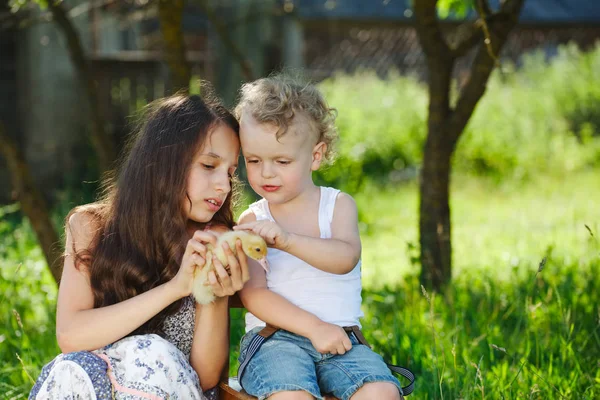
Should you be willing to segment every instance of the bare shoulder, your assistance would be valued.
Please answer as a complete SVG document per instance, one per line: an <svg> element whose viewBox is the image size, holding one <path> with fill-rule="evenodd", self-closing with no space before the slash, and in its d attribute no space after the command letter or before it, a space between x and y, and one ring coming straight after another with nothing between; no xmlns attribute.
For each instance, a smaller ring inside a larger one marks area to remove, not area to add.
<svg viewBox="0 0 600 400"><path fill-rule="evenodd" d="M360 242L358 224L358 212L356 203L352 196L344 192L340 192L337 197L334 209L332 221L332 237L341 239L355 244L356 248L360 248Z"/></svg>
<svg viewBox="0 0 600 400"><path fill-rule="evenodd" d="M241 224L256 221L256 216L252 211L251 209L248 209L242 213L239 218L238 223L239 224Z"/></svg>
<svg viewBox="0 0 600 400"><path fill-rule="evenodd" d="M72 251L89 250L92 246L97 233L100 228L100 224L99 217L85 208L73 210L70 215L66 224L67 243L71 242L73 248L66 247L66 252L69 253Z"/></svg>
<svg viewBox="0 0 600 400"><path fill-rule="evenodd" d="M350 195L341 191L337 196L334 210L334 214L339 213L347 215L348 213L353 214L357 214L357 206L354 198Z"/></svg>

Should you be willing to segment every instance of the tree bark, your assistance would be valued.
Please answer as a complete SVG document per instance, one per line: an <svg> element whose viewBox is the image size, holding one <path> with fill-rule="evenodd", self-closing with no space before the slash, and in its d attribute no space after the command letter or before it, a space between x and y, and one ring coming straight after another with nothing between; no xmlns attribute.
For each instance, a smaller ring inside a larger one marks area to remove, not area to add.
<svg viewBox="0 0 600 400"><path fill-rule="evenodd" d="M15 142L4 130L2 123L0 121L0 152L4 157L7 163L16 197L20 204L24 214L29 220L35 232L50 271L55 281L59 283L62 271L62 266L60 262L62 254L61 249L61 244L57 233L52 224L48 208L46 203L41 193L38 189L31 175L27 164L22 154L19 150Z"/></svg>
<svg viewBox="0 0 600 400"><path fill-rule="evenodd" d="M452 275L451 250L451 233L449 195L451 164L452 155L459 139L474 111L477 104L485 92L487 82L496 63L499 54L510 32L516 25L524 0L506 0L496 14L484 16L473 24L473 30L462 41L451 48L442 35L437 18L436 8L437 0L419 0L414 3L416 30L422 47L427 59L429 85L428 133L424 149L424 157L420 180L420 211L419 225L420 231L421 283L429 289L440 290L450 281ZM470 73L470 77L461 92L454 110L449 103L451 75L456 59L475 46L479 46ZM481 8L488 11L487 3L480 1ZM490 35L484 35L484 28Z"/></svg>
<svg viewBox="0 0 600 400"><path fill-rule="evenodd" d="M83 86L89 104L91 120L91 134L90 138L97 155L99 167L102 173L111 169L116 158L116 148L115 144L106 131L104 127L104 120L101 115L96 85L93 79L91 69L87 60L78 34L74 26L68 17L61 3L56 1L48 1L48 8L52 15L53 19L57 24L67 40L67 45L70 57L80 81Z"/></svg>
<svg viewBox="0 0 600 400"><path fill-rule="evenodd" d="M184 6L184 0L158 0L158 13L162 35L164 40L164 48L166 60L171 72L173 89L176 91L181 89L188 91L191 78L191 68L186 58L186 50L182 25Z"/></svg>
<svg viewBox="0 0 600 400"><path fill-rule="evenodd" d="M451 114L449 99L451 76L451 67L443 60L447 55L440 55L433 58L434 62L429 63L429 95L430 99L428 113L428 133L424 149L424 155L420 181L420 214L419 223L422 267L421 280L426 287L440 289L451 277L451 231L449 202L450 162L454 148L453 144L449 139L447 122Z"/></svg>

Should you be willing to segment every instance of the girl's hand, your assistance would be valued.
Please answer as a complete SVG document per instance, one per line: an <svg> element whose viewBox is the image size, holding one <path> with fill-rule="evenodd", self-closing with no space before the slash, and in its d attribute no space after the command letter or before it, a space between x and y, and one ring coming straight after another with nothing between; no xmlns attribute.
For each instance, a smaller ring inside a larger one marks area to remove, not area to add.
<svg viewBox="0 0 600 400"><path fill-rule="evenodd" d="M173 279L168 283L177 294L179 298L185 297L191 295L193 284L193 280L195 269L204 267L206 258L206 247L204 243L210 243L216 245L217 238L213 233L205 231L196 231L193 236L188 242L183 256L179 271Z"/></svg>
<svg viewBox="0 0 600 400"><path fill-rule="evenodd" d="M225 268L215 255L212 259L214 267L214 271L210 271L208 275L208 281L212 288L215 296L220 297L230 296L242 289L244 285L249 279L249 273L246 255L243 250L241 240L236 240L236 248L237 258L232 251L227 242L223 242L222 246L227 259L228 268Z"/></svg>
<svg viewBox="0 0 600 400"><path fill-rule="evenodd" d="M292 235L284 230L280 225L272 221L263 220L245 223L235 226L233 230L244 230L251 231L264 239L268 246L284 251L289 248Z"/></svg>
<svg viewBox="0 0 600 400"><path fill-rule="evenodd" d="M313 346L319 353L326 354L344 354L352 348L352 344L347 334L342 327L333 324L322 322L312 329L309 339L310 339Z"/></svg>

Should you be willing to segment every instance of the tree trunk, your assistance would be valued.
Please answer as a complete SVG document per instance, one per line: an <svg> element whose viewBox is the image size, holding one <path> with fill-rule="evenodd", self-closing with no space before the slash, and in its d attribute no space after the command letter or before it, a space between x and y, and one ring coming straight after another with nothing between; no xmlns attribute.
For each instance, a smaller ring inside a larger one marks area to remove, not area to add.
<svg viewBox="0 0 600 400"><path fill-rule="evenodd" d="M421 276L421 282L425 287L439 289L451 279L451 234L449 199L450 167L451 157L455 146L448 138L448 122L451 112L449 105L449 99L452 65L452 60L448 53L441 52L429 62L429 90L428 133L424 149L424 156L420 180L420 195L419 222L422 271Z"/></svg>
<svg viewBox="0 0 600 400"><path fill-rule="evenodd" d="M425 145L420 184L420 251L422 268L421 283L428 288L439 290L451 280L451 235L449 193L451 158L457 143L474 111L477 104L485 92L487 82L509 33L516 25L524 0L505 0L497 13L490 15L486 1L479 1L480 20L473 24L471 34L451 48L442 34L438 23L436 10L437 0L419 0L414 3L416 30L422 47L427 59L429 86L428 133ZM470 69L470 77L462 89L454 109L450 107L449 101L451 74L457 58L465 54L474 46L478 46L476 57Z"/></svg>
<svg viewBox="0 0 600 400"><path fill-rule="evenodd" d="M164 41L164 50L167 63L171 72L171 77L172 87L174 92L181 89L188 91L191 78L191 68L186 58L186 50L182 26L182 22L184 7L184 0L158 0L158 13L161 30Z"/></svg>
<svg viewBox="0 0 600 400"><path fill-rule="evenodd" d="M89 64L87 60L78 34L60 2L52 1L48 1L48 7L55 21L65 36L70 57L80 81L83 86L89 104L92 127L90 139L98 158L98 164L102 173L111 169L116 158L116 147L114 142L104 128L104 120L101 115L96 85Z"/></svg>
<svg viewBox="0 0 600 400"><path fill-rule="evenodd" d="M62 270L62 266L60 262L62 253L59 237L52 224L48 208L44 199L34 182L22 153L19 151L15 142L4 130L2 123L0 121L0 151L6 160L10 173L14 191L19 202L23 213L30 221L40 244L48 266L53 277L57 284L60 280Z"/></svg>

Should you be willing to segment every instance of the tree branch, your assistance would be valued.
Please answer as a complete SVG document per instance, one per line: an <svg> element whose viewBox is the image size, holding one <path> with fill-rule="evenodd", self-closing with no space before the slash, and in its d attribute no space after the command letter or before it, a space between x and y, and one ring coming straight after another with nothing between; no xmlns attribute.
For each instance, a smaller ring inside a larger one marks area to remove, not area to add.
<svg viewBox="0 0 600 400"><path fill-rule="evenodd" d="M479 9L481 17L485 18L484 15L490 16L492 13L491 9L487 0L477 0L477 8Z"/></svg>
<svg viewBox="0 0 600 400"><path fill-rule="evenodd" d="M454 34L459 35L458 31L465 28L466 32L462 36L465 38L459 41L457 37L457 43L450 46L450 50L453 58L459 58L463 56L481 41L483 37L483 33L481 28L482 24L480 19L478 19L466 27L463 25L459 26Z"/></svg>
<svg viewBox="0 0 600 400"><path fill-rule="evenodd" d="M158 14L160 26L164 41L164 52L166 60L172 74L173 87L177 90L182 89L188 90L191 77L191 68L186 58L186 53L184 37L182 29L182 22L184 6L184 0L158 0Z"/></svg>
<svg viewBox="0 0 600 400"><path fill-rule="evenodd" d="M104 127L104 121L100 113L100 107L97 92L96 84L93 79L91 69L87 60L78 34L61 3L56 1L48 1L48 7L54 20L66 38L68 51L75 70L86 93L89 104L92 123L91 136L91 141L97 153L99 166L102 172L110 170L116 157L116 151L114 143L107 133Z"/></svg>
<svg viewBox="0 0 600 400"><path fill-rule="evenodd" d="M244 77L248 82L254 80L254 76L251 65L234 41L229 33L229 29L216 14L214 10L209 4L208 0L196 0L196 2L203 11L217 33L223 44L229 50L233 57L238 63Z"/></svg>
<svg viewBox="0 0 600 400"><path fill-rule="evenodd" d="M456 143L469 120L478 102L485 92L488 79L494 67L495 61L491 55L486 45L482 44L478 49L472 68L472 72L460 95L450 121L449 130L449 138L452 143ZM519 14L525 0L506 0L503 5L499 13L506 17L494 24L490 32L491 41L490 46L493 54L499 54L508 37L509 33L517 23Z"/></svg>
<svg viewBox="0 0 600 400"><path fill-rule="evenodd" d="M428 59L436 60L440 57L444 58L450 53L449 48L440 29L436 8L437 0L419 0L414 2L413 6L416 23L417 34L422 48Z"/></svg>
<svg viewBox="0 0 600 400"><path fill-rule="evenodd" d="M55 281L58 283L61 277L62 269L60 261L62 253L60 249L59 238L52 224L46 203L42 195L34 182L27 164L15 141L5 132L2 122L0 122L0 152L6 160L11 177L12 185L23 212L30 222L35 232L41 247L48 266Z"/></svg>
<svg viewBox="0 0 600 400"><path fill-rule="evenodd" d="M458 58L463 56L483 39L486 37L483 27L486 25L489 31L497 30L498 29L497 25L506 23L510 21L512 17L508 14L500 11L492 14L479 14L479 18L466 27L466 32L462 35L464 38L450 47L453 58ZM461 25L456 31L463 29L465 29L465 25Z"/></svg>
<svg viewBox="0 0 600 400"><path fill-rule="evenodd" d="M484 43L487 49L489 56L494 60L496 65L499 66L499 60L497 54L493 50L491 44L491 40L490 29L488 25L487 19L490 14L490 8L486 0L477 0L478 10L480 17L482 28L484 35Z"/></svg>

